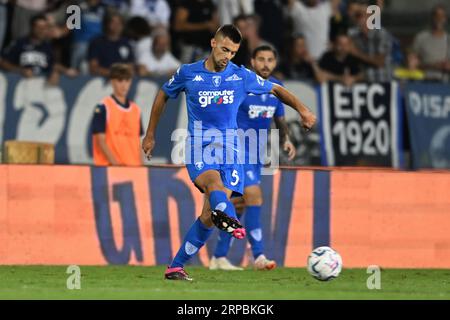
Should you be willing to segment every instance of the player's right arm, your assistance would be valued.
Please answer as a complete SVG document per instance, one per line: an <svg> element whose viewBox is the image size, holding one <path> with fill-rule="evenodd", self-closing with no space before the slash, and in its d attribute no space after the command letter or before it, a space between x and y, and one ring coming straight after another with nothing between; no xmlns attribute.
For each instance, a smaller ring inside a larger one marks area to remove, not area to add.
<svg viewBox="0 0 450 320"><path fill-rule="evenodd" d="M165 108L166 103L169 97L166 94L162 89L160 89L155 99L152 107L151 114L149 122L147 129L146 134L143 140L142 145L143 150L148 160L150 160L152 151L155 145L155 133L157 125L162 114Z"/></svg>
<svg viewBox="0 0 450 320"><path fill-rule="evenodd" d="M169 98L173 99L177 97L180 92L185 90L185 85L186 79L185 75L186 71L185 69L185 65L182 65L175 73L170 80L165 83L159 91L153 103L151 114L145 137L142 142L142 147L147 159L151 159L151 153L155 145L155 136L156 128L159 122L162 113L163 113L166 103Z"/></svg>
<svg viewBox="0 0 450 320"><path fill-rule="evenodd" d="M308 107L301 102L295 95L286 89L282 86L264 79L255 73L247 69L244 69L248 72L245 74L245 91L255 94L259 94L270 93L274 95L282 102L287 105L288 105L298 112L301 117L302 125L308 131L315 124L316 120L316 116L310 111Z"/></svg>
<svg viewBox="0 0 450 320"><path fill-rule="evenodd" d="M278 84L274 84L272 88L271 93L273 94L285 104L288 105L297 111L301 117L302 125L306 130L310 130L316 121L316 117L296 96L286 89Z"/></svg>

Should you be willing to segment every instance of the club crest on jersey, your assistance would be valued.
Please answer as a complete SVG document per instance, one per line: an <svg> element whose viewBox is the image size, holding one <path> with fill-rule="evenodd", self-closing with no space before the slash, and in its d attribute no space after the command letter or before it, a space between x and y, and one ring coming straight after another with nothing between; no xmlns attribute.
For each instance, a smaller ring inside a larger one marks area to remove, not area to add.
<svg viewBox="0 0 450 320"><path fill-rule="evenodd" d="M199 170L203 169L204 165L204 163L202 162L196 162L195 165L196 169Z"/></svg>
<svg viewBox="0 0 450 320"><path fill-rule="evenodd" d="M128 47L124 46L121 46L119 49L119 53L122 59L127 59L130 53Z"/></svg>
<svg viewBox="0 0 450 320"><path fill-rule="evenodd" d="M215 87L219 87L221 83L222 78L220 77L222 76L213 76L212 79L212 81Z"/></svg>

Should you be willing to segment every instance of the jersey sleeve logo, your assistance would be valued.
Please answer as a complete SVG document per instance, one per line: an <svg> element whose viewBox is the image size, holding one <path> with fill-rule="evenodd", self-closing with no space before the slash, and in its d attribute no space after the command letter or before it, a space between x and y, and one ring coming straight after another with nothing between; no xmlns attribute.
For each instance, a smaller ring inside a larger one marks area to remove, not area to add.
<svg viewBox="0 0 450 320"><path fill-rule="evenodd" d="M175 79L173 74L172 76L168 82L168 86L170 86L173 82Z"/></svg>
<svg viewBox="0 0 450 320"><path fill-rule="evenodd" d="M175 74L173 75L172 76L168 82L167 86L168 85L169 86L174 82L175 78ZM180 67L176 70L176 74L179 75L180 69L182 67Z"/></svg>
<svg viewBox="0 0 450 320"><path fill-rule="evenodd" d="M222 78L220 77L222 76L213 76L212 79L212 81L215 87L219 87L221 83Z"/></svg>
<svg viewBox="0 0 450 320"><path fill-rule="evenodd" d="M256 79L258 83L262 86L264 86L265 80L261 77L259 75L255 74L256 75Z"/></svg>
<svg viewBox="0 0 450 320"><path fill-rule="evenodd" d="M239 75L234 74L233 75L226 78L225 81L239 81L243 79L238 76Z"/></svg>

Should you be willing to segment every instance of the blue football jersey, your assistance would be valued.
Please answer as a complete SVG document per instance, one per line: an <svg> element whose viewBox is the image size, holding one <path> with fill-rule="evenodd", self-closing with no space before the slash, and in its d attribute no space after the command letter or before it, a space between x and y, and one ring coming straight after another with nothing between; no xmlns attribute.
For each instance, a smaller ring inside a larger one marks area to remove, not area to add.
<svg viewBox="0 0 450 320"><path fill-rule="evenodd" d="M263 94L257 95L250 93L241 105L239 109L237 118L238 128L245 130L252 129L256 130L256 136L251 135L247 135L245 142L240 142L245 151L245 163L249 163L256 164L255 161L261 164L264 159L259 160L259 155L265 151L265 147L267 143L267 139L273 117L279 117L284 116L284 106L280 100L275 96L271 94ZM283 84L272 76L268 81L281 85ZM260 129L265 130L266 135L260 136ZM257 146L256 148L249 146ZM259 148L261 145L262 149Z"/></svg>
<svg viewBox="0 0 450 320"><path fill-rule="evenodd" d="M202 121L202 131L210 129L217 129L224 133L229 129L237 129L237 122L236 120L239 107L246 98L248 93L257 94L268 94L273 87L273 83L260 77L253 72L244 67L239 67L230 61L222 72L212 72L206 69L204 60L190 64L185 64L180 67L170 80L163 85L162 90L171 98L176 98L181 91L185 91L188 111L188 131L194 136L194 122L198 121Z"/></svg>

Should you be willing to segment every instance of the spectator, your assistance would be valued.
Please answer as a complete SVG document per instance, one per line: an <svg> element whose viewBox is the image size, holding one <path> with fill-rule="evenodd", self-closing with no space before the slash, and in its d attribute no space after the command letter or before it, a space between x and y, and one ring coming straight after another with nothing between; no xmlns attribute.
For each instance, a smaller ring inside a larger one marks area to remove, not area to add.
<svg viewBox="0 0 450 320"><path fill-rule="evenodd" d="M361 2L357 0L350 0L343 6L344 3L341 4L339 9L335 11L333 15L330 20L330 42L334 43L336 37L341 34L347 34L349 29L355 26L356 20L355 16L357 15L362 8Z"/></svg>
<svg viewBox="0 0 450 320"><path fill-rule="evenodd" d="M48 41L49 23L44 15L37 15L31 19L30 26L31 31L29 35L14 42L5 50L5 54L0 61L0 67L5 70L11 72L16 72L21 74L25 77L39 76L43 75L48 76L52 73L54 65L54 59L51 46Z"/></svg>
<svg viewBox="0 0 450 320"><path fill-rule="evenodd" d="M169 20L171 13L170 8L166 0L130 0L130 7L129 16L139 16L145 18L149 24L152 28L160 26L169 27Z"/></svg>
<svg viewBox="0 0 450 320"><path fill-rule="evenodd" d="M418 55L411 49L407 51L406 60L406 66L396 68L394 74L396 79L402 80L415 81L425 80L425 73L419 68L420 62Z"/></svg>
<svg viewBox="0 0 450 320"><path fill-rule="evenodd" d="M146 55L150 52L152 45L151 28L147 20L141 17L137 16L129 19L126 24L125 31L126 36L133 42L133 45L135 60L138 61L142 60L142 57Z"/></svg>
<svg viewBox="0 0 450 320"><path fill-rule="evenodd" d="M105 16L103 23L103 27L104 35L98 37L91 41L88 52L89 68L91 74L107 77L109 74L109 68L115 63L123 63L134 64L134 56L131 45L128 39L122 37L122 35L124 24L122 16L116 13L110 13Z"/></svg>
<svg viewBox="0 0 450 320"><path fill-rule="evenodd" d="M302 35L297 35L292 39L291 43L291 47L288 58L284 60L280 67L280 71L276 72L275 76L282 79L286 78L294 80L318 81L322 82L322 75L320 70L315 60L311 56L308 50L306 43L305 37Z"/></svg>
<svg viewBox="0 0 450 320"><path fill-rule="evenodd" d="M391 34L385 29L382 26L381 29L369 29L366 22L368 18L367 5L364 5L362 9L356 15L357 25L358 26L349 30L349 34L353 44L351 47L350 53L364 63L365 71L365 77L367 81L374 82L386 82L391 80L392 76L392 59L391 55L393 46L393 42Z"/></svg>
<svg viewBox="0 0 450 320"><path fill-rule="evenodd" d="M80 22L81 24L79 29L74 29L73 33L72 55L70 64L72 68L80 69L81 63L87 58L87 54L90 41L102 34L102 22L106 13L106 7L101 2L101 0L87 0L80 3L81 13Z"/></svg>
<svg viewBox="0 0 450 320"><path fill-rule="evenodd" d="M129 100L127 96L132 82L133 70L128 64L113 64L111 67L110 78L113 91L112 95L104 98L101 102L95 109L93 120L93 152L94 164L99 166L114 165L137 166L142 164L142 158L140 148L140 137L143 133L141 122L141 112L139 106L133 102Z"/></svg>
<svg viewBox="0 0 450 320"><path fill-rule="evenodd" d="M260 37L259 33L260 23L261 22L260 18L256 15L251 15L247 17L247 23L246 27L242 32L242 36L247 40L249 47L248 47L251 53L252 52L258 47L265 45L273 47L273 45L268 42Z"/></svg>
<svg viewBox="0 0 450 320"><path fill-rule="evenodd" d="M238 66L242 65L246 66L250 66L251 52L249 46L248 41L246 37L248 24L247 15L241 14L234 18L233 23L236 27L240 30L243 37L242 38L241 44L238 51L232 60Z"/></svg>
<svg viewBox="0 0 450 320"><path fill-rule="evenodd" d="M73 0L61 0L57 1L48 1L52 4L47 8L46 17L49 24L49 35L55 58L55 62L65 66L70 66L70 58L72 54L71 46L72 42L71 35L71 30L68 28L67 23L68 15L66 11L67 7L73 3ZM74 68L73 71L77 72Z"/></svg>
<svg viewBox="0 0 450 320"><path fill-rule="evenodd" d="M52 85L56 85L59 79L59 73L72 77L77 75L76 70L64 67L62 64L55 62L52 48L48 40L50 36L49 21L45 15L37 15L31 19L30 26L31 34L14 42L6 49L4 54L0 61L0 67L6 71L19 73L25 77L44 76L48 78L48 84Z"/></svg>
<svg viewBox="0 0 450 320"><path fill-rule="evenodd" d="M160 28L153 33L153 41L151 50L149 50L147 54L141 57L141 60L138 60L138 68L140 76L167 76L174 73L181 63L174 57L170 51L170 36L166 29Z"/></svg>
<svg viewBox="0 0 450 320"><path fill-rule="evenodd" d="M418 54L422 67L425 71L427 80L435 80L439 81L448 80L448 76L450 72L450 35L446 32L447 16L445 6L439 5L433 8L432 13L432 19L431 30L421 31L415 38L413 46L414 51Z"/></svg>
<svg viewBox="0 0 450 320"><path fill-rule="evenodd" d="M283 52L283 45L287 39L290 35L285 31L287 28L285 21L284 14L284 9L283 4L284 0L254 0L255 14L260 17L261 22L258 29L259 35L264 39L270 43L276 48L278 52ZM265 21L269 21L269 23L264 23Z"/></svg>
<svg viewBox="0 0 450 320"><path fill-rule="evenodd" d="M240 15L249 15L254 13L254 0L218 0L218 12L220 21L220 25L229 24L233 23L234 18Z"/></svg>
<svg viewBox="0 0 450 320"><path fill-rule="evenodd" d="M355 83L364 79L364 75L359 65L360 61L350 54L351 45L351 41L347 35L343 34L344 35L338 35L335 40L333 45L333 49L325 53L320 60L319 65L322 71L323 76L322 81L335 81L340 82L349 87Z"/></svg>
<svg viewBox="0 0 450 320"><path fill-rule="evenodd" d="M294 34L303 34L305 38L308 49L309 48L311 56L317 61L327 49L330 30L330 19L337 10L340 2L340 0L333 0L322 2L318 0L306 0L304 5L303 1L296 0L288 0L288 11L293 23L293 28Z"/></svg>
<svg viewBox="0 0 450 320"><path fill-rule="evenodd" d="M254 15L247 16L242 15L235 18L235 24L242 33L243 43L234 59L234 63L250 66L250 61L251 55L255 48L263 45L267 45L273 47L273 45L261 38L259 34L259 30L260 20L258 16Z"/></svg>
<svg viewBox="0 0 450 320"><path fill-rule="evenodd" d="M128 13L130 9L129 2L129 0L101 0L102 4L106 6L108 9L116 12L124 16L126 16Z"/></svg>
<svg viewBox="0 0 450 320"><path fill-rule="evenodd" d="M182 0L175 13L174 31L179 33L181 48L181 61L184 63L189 63L200 59L207 56L210 50L210 41L213 35L219 26L217 11L215 4L212 0Z"/></svg>
<svg viewBox="0 0 450 320"><path fill-rule="evenodd" d="M38 15L44 12L47 7L47 0L16 0L15 3L12 21L11 31L12 35L12 40L16 40L23 37L27 36L30 32L30 22L33 17Z"/></svg>

